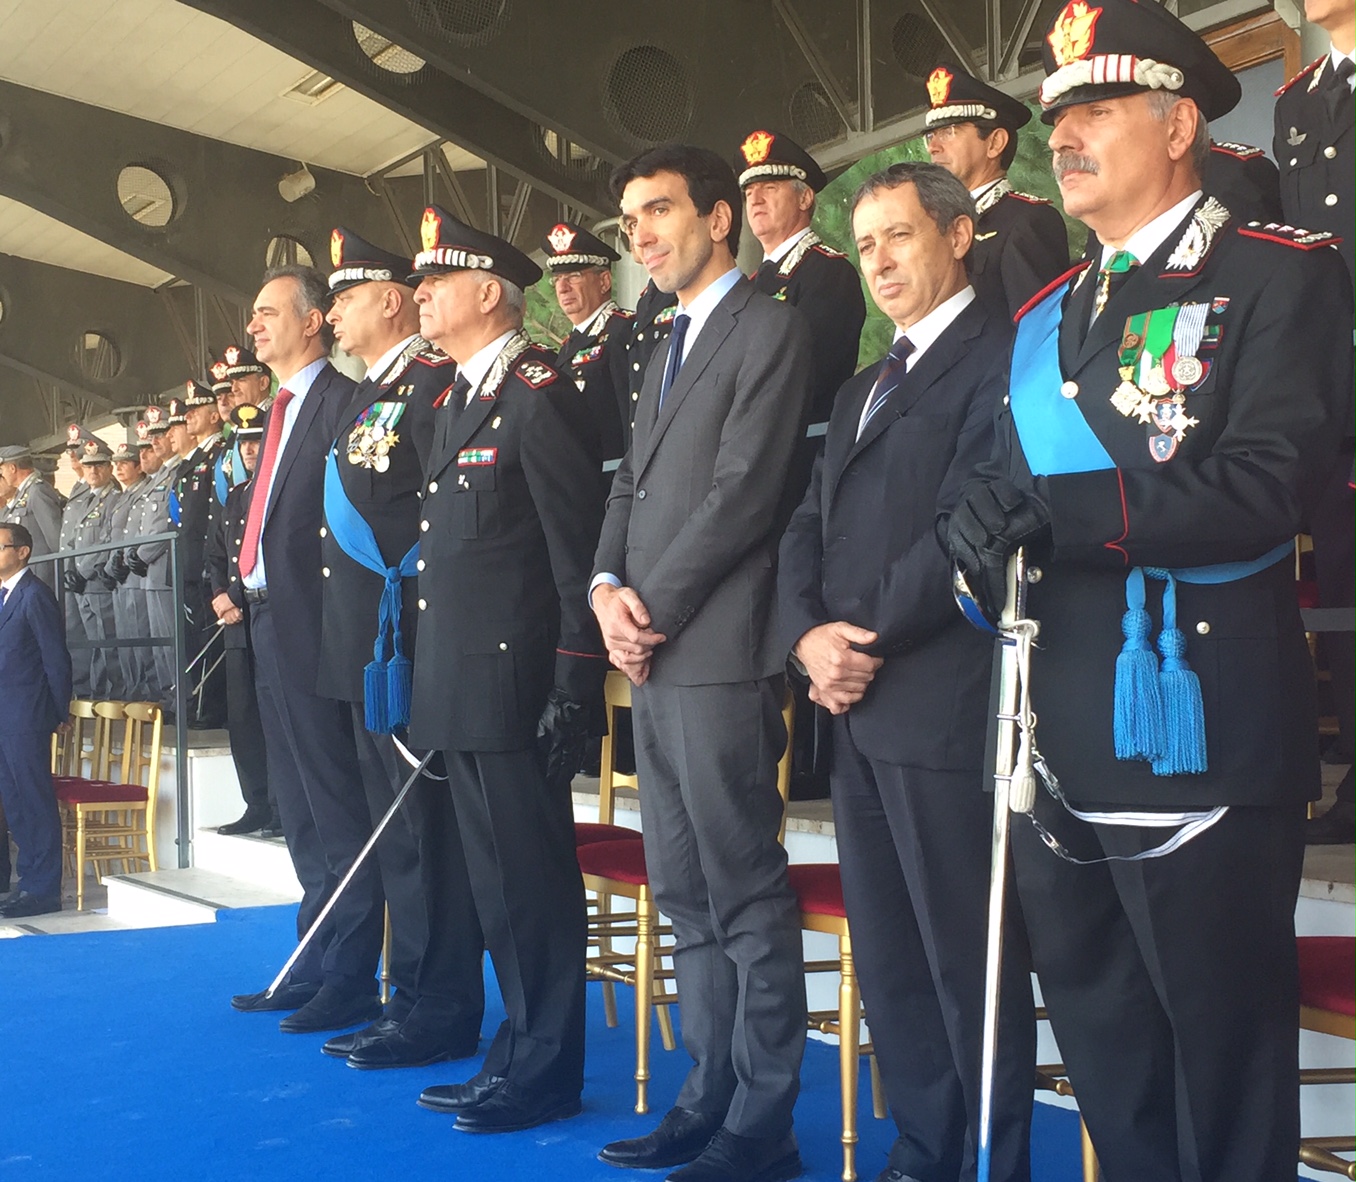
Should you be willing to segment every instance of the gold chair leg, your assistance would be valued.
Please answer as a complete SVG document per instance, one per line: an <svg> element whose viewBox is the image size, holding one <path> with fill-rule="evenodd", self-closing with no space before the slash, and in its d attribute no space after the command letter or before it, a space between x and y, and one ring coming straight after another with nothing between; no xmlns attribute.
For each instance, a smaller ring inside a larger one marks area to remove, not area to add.
<svg viewBox="0 0 1356 1182"><path fill-rule="evenodd" d="M615 983L606 979L602 985L605 1022L608 1028L616 1028L618 1024ZM614 897L609 894L597 893L596 898L598 915L612 915ZM608 959L613 947L611 934L600 934L598 945L599 953L605 963L609 963Z"/></svg>
<svg viewBox="0 0 1356 1182"><path fill-rule="evenodd" d="M639 1114L648 1113L648 1094L651 1014L653 1006L654 970L653 925L655 914L648 889L642 888L638 895L636 909L637 916L635 956L636 1058L635 1078L636 1082L636 1100L635 1111Z"/></svg>
<svg viewBox="0 0 1356 1182"><path fill-rule="evenodd" d="M1096 1153L1085 1123L1080 1115L1081 1158L1083 1178L1084 1182L1097 1182L1100 1176L1099 1165Z"/></svg>
<svg viewBox="0 0 1356 1182"><path fill-rule="evenodd" d="M855 1154L858 1141L857 1123L858 1082L860 1067L860 1001L850 936L840 935L839 1035L841 1104L842 1108L843 1182L856 1182Z"/></svg>
<svg viewBox="0 0 1356 1182"><path fill-rule="evenodd" d="M676 1038L672 1015L672 1003L665 1003L657 1006L657 1013L660 1029L662 1045L666 1051L672 1051L676 1049Z"/></svg>
<svg viewBox="0 0 1356 1182"><path fill-rule="evenodd" d="M874 1119L881 1120L885 1119L888 1114L886 1101L878 1063L876 1056L873 1052L869 1057L873 1113Z"/></svg>
<svg viewBox="0 0 1356 1182"><path fill-rule="evenodd" d="M86 843L85 814L83 806L76 805L76 858L77 910L82 912L84 908L84 886Z"/></svg>

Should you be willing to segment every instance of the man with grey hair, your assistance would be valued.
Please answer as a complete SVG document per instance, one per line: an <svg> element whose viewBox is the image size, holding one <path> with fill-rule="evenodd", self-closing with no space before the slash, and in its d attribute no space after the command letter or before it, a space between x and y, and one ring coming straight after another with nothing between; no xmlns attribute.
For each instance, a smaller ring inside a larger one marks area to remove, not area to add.
<svg viewBox="0 0 1356 1182"><path fill-rule="evenodd" d="M1299 1128L1295 907L1303 865L1303 807L1319 790L1313 675L1293 578L1294 537L1335 462L1352 388L1351 283L1329 235L1236 220L1201 188L1206 126L1239 103L1240 82L1184 22L1149 0L1069 0L1046 31L1041 99L1065 210L1097 232L1101 250L1031 303L1017 323L1008 403L999 410L995 458L963 495L947 524L949 548L990 613L1005 599L1007 557L1022 546L1028 558L1026 612L1042 625L1029 676L1044 788L1012 829L1012 863L1046 1008L1106 1179L1264 1182L1294 1175Z"/></svg>
<svg viewBox="0 0 1356 1182"><path fill-rule="evenodd" d="M372 831L360 774L349 706L319 693L322 581L321 525L324 464L356 385L327 360L334 333L324 316L329 294L326 278L310 267L284 266L267 271L248 326L259 360L270 367L280 381L257 462L238 563L248 612L261 723L265 734L269 782L275 793L284 834L304 894L297 920L299 936L310 927ZM344 1028L374 1019L380 1012L374 977L383 935L383 902L375 863L369 860L353 878L313 942L271 998L264 992L234 996L232 1005L241 1011L296 1010L279 1024L282 1031L301 1033Z"/></svg>
<svg viewBox="0 0 1356 1182"><path fill-rule="evenodd" d="M953 606L950 565L937 537L963 487L992 451L994 414L1005 392L1011 328L978 298L965 269L976 220L975 203L960 181L939 165L908 162L876 174L862 184L853 201L852 223L863 275L877 307L897 326L888 356L850 380L839 395L812 481L781 542L778 581L780 647L810 676L810 698L833 716L831 787L844 897L875 1051L898 1136L881 1180L973 1178L979 1131L979 1090L992 799L982 767L988 712L991 641L966 623ZM1018 955L1005 984L991 1177L1012 1182L1029 1177L1029 1135L1034 1047L1033 1005L1028 976Z"/></svg>

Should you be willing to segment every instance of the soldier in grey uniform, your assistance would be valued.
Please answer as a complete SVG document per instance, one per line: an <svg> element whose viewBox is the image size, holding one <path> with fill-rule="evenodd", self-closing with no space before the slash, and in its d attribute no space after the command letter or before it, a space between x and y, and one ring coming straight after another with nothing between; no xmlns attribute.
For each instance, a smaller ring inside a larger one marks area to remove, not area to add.
<svg viewBox="0 0 1356 1182"><path fill-rule="evenodd" d="M34 554L51 554L57 551L64 500L54 487L42 480L35 470L33 453L27 445L11 445L0 449L0 475L13 490L1 520L8 523L23 525L33 537ZM31 568L34 574L55 590L56 579L55 561L34 564Z"/></svg>
<svg viewBox="0 0 1356 1182"><path fill-rule="evenodd" d="M58 549L64 553L74 549L78 524L87 506L91 491L85 478L83 464L77 456L83 452L84 443L80 440L80 427L72 424L79 446L67 453L71 458L72 470L79 475L66 501L62 514L58 542ZM62 564L62 576L57 591L63 605L67 638L82 638L84 634L77 594L66 587L64 576L66 572L74 572L74 560L65 560ZM90 698L93 694L91 675L93 649L77 648L71 651L73 674L73 693L76 698Z"/></svg>
<svg viewBox="0 0 1356 1182"><path fill-rule="evenodd" d="M126 561L126 545L135 535L131 527L133 515L139 513L139 500L149 484L142 470L138 448L125 442L112 453L114 474L121 490L107 518L106 542L121 544L123 548L103 554L103 576L114 581L112 594L115 631L118 640L147 639L151 634L144 590L133 583L131 570ZM145 700L147 689L145 658L147 649L120 646L116 651L122 692L127 700Z"/></svg>
<svg viewBox="0 0 1356 1182"><path fill-rule="evenodd" d="M171 415L177 410L182 421L182 405L177 399L171 401L170 413L158 406L148 407L145 416L148 434L161 465L151 477L148 487L139 501L140 512L129 527L140 538L171 532L169 499L180 461L169 442L167 434ZM132 574L138 578L145 593L151 636L173 637L175 608L170 567L170 541L140 543L127 549L127 561ZM166 642L152 649L153 672L148 698L165 706L172 706L176 676L173 647Z"/></svg>
<svg viewBox="0 0 1356 1182"><path fill-rule="evenodd" d="M84 637L96 646L91 649L90 672L91 692L96 698L122 698L121 679L115 659L109 660L109 650L97 646L115 635L112 594L113 580L106 577L102 571L108 555L101 553L77 557L63 572L64 587L75 595ZM111 472L112 453L106 444L96 439L85 443L81 460L90 491L79 501L80 511L73 515L68 512L63 527L73 519L72 548L78 550L106 541L109 514L119 494Z"/></svg>

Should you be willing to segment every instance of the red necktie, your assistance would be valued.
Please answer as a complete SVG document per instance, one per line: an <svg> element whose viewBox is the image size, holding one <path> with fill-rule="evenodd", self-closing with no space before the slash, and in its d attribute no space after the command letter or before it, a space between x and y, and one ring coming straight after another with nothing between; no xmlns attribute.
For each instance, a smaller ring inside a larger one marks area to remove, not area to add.
<svg viewBox="0 0 1356 1182"><path fill-rule="evenodd" d="M239 561L242 578L248 575L255 569L264 515L271 490L271 482L276 461L287 407L294 394L284 387L278 393L270 410L267 433L257 468Z"/></svg>

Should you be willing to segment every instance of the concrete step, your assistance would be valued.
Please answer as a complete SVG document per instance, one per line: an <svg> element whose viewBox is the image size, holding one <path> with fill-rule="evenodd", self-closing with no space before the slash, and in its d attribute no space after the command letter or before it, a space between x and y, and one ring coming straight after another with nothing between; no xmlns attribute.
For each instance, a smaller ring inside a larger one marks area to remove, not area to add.
<svg viewBox="0 0 1356 1182"><path fill-rule="evenodd" d="M300 894L272 888L196 867L185 870L162 870L153 872L108 876L105 881L108 891L108 916L114 921L128 927L172 926L215 922L217 911L228 908L285 905L297 901Z"/></svg>
<svg viewBox="0 0 1356 1182"><path fill-rule="evenodd" d="M194 834L193 849L195 868L229 878L245 886L257 887L282 897L282 901L295 902L301 899L301 887L296 877L286 845L282 838L265 839L257 835L223 836L211 828L202 828Z"/></svg>

